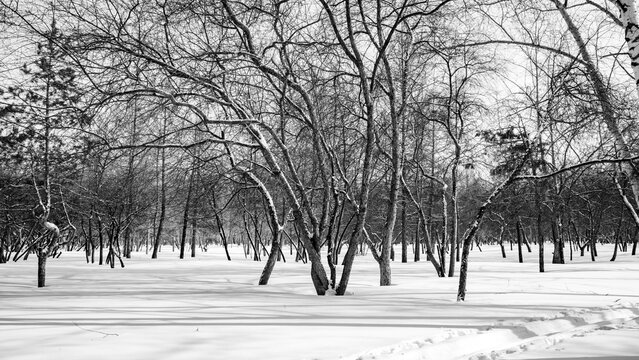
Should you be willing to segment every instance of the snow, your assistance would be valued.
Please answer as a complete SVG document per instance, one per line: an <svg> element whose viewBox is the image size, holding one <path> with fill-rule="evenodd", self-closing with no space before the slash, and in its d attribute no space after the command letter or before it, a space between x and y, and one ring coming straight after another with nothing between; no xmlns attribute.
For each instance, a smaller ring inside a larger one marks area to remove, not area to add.
<svg viewBox="0 0 639 360"><path fill-rule="evenodd" d="M0 265L0 358L7 359L201 359L492 359L611 357L621 358L639 355L639 258L622 252L614 263L609 261L613 246L601 246L597 262L591 262L589 254L565 265L550 264L552 254L547 250L547 273L537 273L536 253L524 253L525 264L517 263L516 251L508 252L508 259L502 259L498 246L485 246L471 254L467 302L456 303L457 278L437 278L429 262L393 263L393 286L378 287L378 266L370 256L357 258L348 289L350 296L315 296L311 283L308 264L278 261L268 286L256 286L263 263L244 259L240 248L233 248L233 261L227 262L220 247L181 261L166 247L155 261L143 253L135 254L124 269L86 264L82 253L66 253L57 259L48 259L47 288L36 288L36 259Z"/></svg>

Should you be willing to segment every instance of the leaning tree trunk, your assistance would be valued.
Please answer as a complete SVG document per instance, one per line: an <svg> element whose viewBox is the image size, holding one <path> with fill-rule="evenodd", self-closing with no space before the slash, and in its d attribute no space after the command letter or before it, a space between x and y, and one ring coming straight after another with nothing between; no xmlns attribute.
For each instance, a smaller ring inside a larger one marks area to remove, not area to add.
<svg viewBox="0 0 639 360"><path fill-rule="evenodd" d="M459 284L458 288L457 301L465 301L468 268L468 259L472 242L475 235L482 221L485 212L497 196L508 186L514 181L517 174L523 167L531 153L532 147L531 147L526 154L521 162L504 182L497 186L485 202L479 208L474 221L471 225L462 243L462 251Z"/></svg>
<svg viewBox="0 0 639 360"><path fill-rule="evenodd" d="M277 177L284 190L290 205L291 203L293 217L299 228L302 242L311 265L311 279L318 295L324 295L329 286L329 280L321 260L321 256L314 246L321 240L315 235L320 235L308 231L308 227L303 212L305 209L310 214L310 202L306 197L305 193L301 192L302 204L298 200L288 180L285 176L274 157L274 156L262 135L257 128L251 125L249 127L256 141L260 143L261 152L265 160ZM296 181L297 187L301 187L299 179ZM288 158L288 162L293 161Z"/></svg>
<svg viewBox="0 0 639 360"><path fill-rule="evenodd" d="M618 234L615 234L615 238L614 249L613 254L610 260L611 262L616 260L617 255L618 251L619 242L619 238Z"/></svg>
<svg viewBox="0 0 639 360"><path fill-rule="evenodd" d="M567 12L565 4L558 0L552 0L565 22L579 49L580 54L586 67L586 72L588 77L593 84L595 94L601 106L603 120L614 140L615 145L622 158L631 159L631 154L630 149L620 129L615 111L610 96L608 88L605 84L601 74L587 49L585 42L579 30L570 17ZM626 31L626 37L631 39L628 43L631 59L636 59L639 54L639 48L637 47L639 30L636 23L636 10L634 6L634 0L617 0L616 2L622 11L622 21L625 21ZM639 204L639 175L632 162L623 162L623 171L628 176L635 200L635 203ZM635 74L636 81L639 81L639 64L633 61L633 70Z"/></svg>
<svg viewBox="0 0 639 360"><path fill-rule="evenodd" d="M272 234L271 249L265 266L261 274L258 284L261 285L267 285L277 260L280 254L281 244L281 239L282 227L279 222L276 207L272 196L264 184L259 178L249 171L245 170L241 170L244 175L256 186L266 201L265 206L269 221Z"/></svg>
<svg viewBox="0 0 639 360"><path fill-rule="evenodd" d="M211 197L214 214L220 238L222 241L226 256L228 261L232 261L230 255L228 248L228 241L221 216L220 215L220 209L218 209L217 200L216 195L214 187L211 191ZM254 256L259 256L259 248L255 248Z"/></svg>
<svg viewBox="0 0 639 360"><path fill-rule="evenodd" d="M419 226L421 223L423 233L426 238L424 242L424 247L425 245L427 259L430 261L439 277L445 277L445 270L443 266L438 262L433 252L432 245L428 238L429 234L428 227L428 218L424 212L422 207L418 201L414 196L408 187L403 177L401 179L405 194L406 194L416 208L417 208L419 217L418 224ZM416 243L418 243L420 239L416 239Z"/></svg>
<svg viewBox="0 0 639 360"><path fill-rule="evenodd" d="M258 281L258 285L267 285L278 258L280 254L281 244L281 231L278 230L278 228L273 229L271 245L271 249L264 268Z"/></svg>
<svg viewBox="0 0 639 360"><path fill-rule="evenodd" d="M301 238L311 264L311 279L318 295L324 295L329 285L328 277L321 260L319 252L321 237L321 224L314 215L312 207L305 188L297 174L296 167L291 159L287 148L275 134L272 139L276 142L284 157L295 187L299 192L299 200L286 176L282 171L269 146L257 126L263 126L272 134L272 129L263 125L247 124L246 129L257 143L266 162L282 187L290 205L293 210L293 216L300 229ZM319 168L324 187L324 199L328 199L328 177L320 139L318 134L317 117L313 104L308 93L299 84L286 78L285 83L290 86L300 95L307 106L312 133L312 141L318 161ZM222 0L222 4L229 18L239 32L244 36L246 48L254 65L261 71L270 76L277 72L261 60L261 55L256 52L252 34L250 28L241 22L227 0ZM248 121L251 117L243 109L235 107L236 114L243 119ZM364 161L364 169L368 168L370 160L370 155ZM311 225L311 232L304 216L304 212L308 215ZM363 175L364 183L368 182L366 170ZM372 149L372 137L368 140ZM372 136L372 127L367 133ZM374 115L371 107L370 116ZM227 102L234 102L226 98ZM348 269L346 279L346 283L348 276ZM328 204L324 204L324 209Z"/></svg>

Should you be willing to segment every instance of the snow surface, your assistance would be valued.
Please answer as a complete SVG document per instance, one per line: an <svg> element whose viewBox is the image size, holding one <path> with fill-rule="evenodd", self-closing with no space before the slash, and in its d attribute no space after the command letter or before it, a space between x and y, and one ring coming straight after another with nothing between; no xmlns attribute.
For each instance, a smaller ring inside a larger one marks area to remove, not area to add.
<svg viewBox="0 0 639 360"><path fill-rule="evenodd" d="M82 253L64 253L61 258L48 260L47 288L36 289L36 258L16 263L0 264L0 359L358 359L509 359L554 358L639 359L639 257L621 252L615 262L608 261L613 246L601 246L597 262L591 263L589 254L563 266L550 264L552 254L547 250L547 273L537 273L536 253L524 253L525 264L517 263L516 252L508 252L508 259L502 259L498 247L483 247L483 252L474 251L471 255L467 302L455 302L458 277L438 279L427 261L393 264L393 286L378 287L378 265L369 257L357 257L349 288L350 296L315 296L306 264L290 262L277 264L268 286L256 286L263 263L245 260L240 248L233 248L233 262L226 261L221 249L215 248L192 259L179 260L170 248L164 248L156 261L143 253L135 254L124 269L86 264Z"/></svg>

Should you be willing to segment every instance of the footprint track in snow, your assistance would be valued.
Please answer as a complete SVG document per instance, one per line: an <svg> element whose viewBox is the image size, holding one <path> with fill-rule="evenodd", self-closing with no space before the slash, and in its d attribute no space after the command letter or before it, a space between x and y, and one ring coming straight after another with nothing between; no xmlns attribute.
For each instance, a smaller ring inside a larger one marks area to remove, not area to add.
<svg viewBox="0 0 639 360"><path fill-rule="evenodd" d="M428 338L412 340L350 356L341 357L341 359L365 360L402 359L424 359L441 358L479 360L488 360L501 359L507 356L535 349L552 347L572 337L581 337L598 330L604 331L625 328L639 327L639 304L616 304L607 308L566 310L550 316L530 317L517 321L508 321L500 320L486 326L463 329L443 329L440 333Z"/></svg>

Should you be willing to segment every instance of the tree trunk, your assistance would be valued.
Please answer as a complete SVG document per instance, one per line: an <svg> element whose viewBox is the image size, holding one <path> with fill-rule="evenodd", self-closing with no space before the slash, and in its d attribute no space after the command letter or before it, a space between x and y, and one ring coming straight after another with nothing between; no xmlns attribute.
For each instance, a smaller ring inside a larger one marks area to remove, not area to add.
<svg viewBox="0 0 639 360"><path fill-rule="evenodd" d="M558 229L557 221L553 220L552 224L553 248L553 257L552 264L564 264L563 253L563 247L561 241L560 235Z"/></svg>
<svg viewBox="0 0 639 360"><path fill-rule="evenodd" d="M442 195L442 232L440 244L440 258L442 269L446 277L446 252L448 245L448 239L449 235L448 230L448 204L446 198L446 191L447 187L448 186L444 185Z"/></svg>
<svg viewBox="0 0 639 360"><path fill-rule="evenodd" d="M6 263L5 254L4 255L5 240L8 244L8 238L9 228L8 224L5 229L5 236L0 237L0 264Z"/></svg>
<svg viewBox="0 0 639 360"><path fill-rule="evenodd" d="M431 263L435 269L436 272L439 277L445 277L445 270L443 266L438 262L435 256L434 251L437 253L437 250L432 248L431 242L429 238L428 221L429 221L424 212L422 207L415 198L405 182L404 178L401 178L402 184L405 193L417 209L419 217L418 225L421 224L422 228L421 230L426 238L424 242L426 253L427 258ZM420 240L415 240L418 242Z"/></svg>
<svg viewBox="0 0 639 360"><path fill-rule="evenodd" d="M196 255L196 246L197 224L197 203L193 205L192 224L191 245L191 256L193 259Z"/></svg>
<svg viewBox="0 0 639 360"><path fill-rule="evenodd" d="M521 226L521 230L523 239L523 244L526 246L528 254L529 253L533 252L532 251L528 237L525 230L524 230L523 226Z"/></svg>
<svg viewBox="0 0 639 360"><path fill-rule="evenodd" d="M249 171L243 171L243 174L254 184L255 184L265 200L265 209L268 216L268 220L270 224L270 228L272 233L271 250L268 256L266 264L263 270L258 283L260 285L267 285L277 260L280 254L281 246L281 239L282 227L279 223L276 206L272 197L265 185L259 178Z"/></svg>
<svg viewBox="0 0 639 360"><path fill-rule="evenodd" d="M523 263L523 251L522 253L523 238L521 224L520 220L518 219L516 223L517 240L518 250L518 255L519 263ZM540 249L540 256L543 256L543 245ZM541 239L539 242L541 245L543 242Z"/></svg>
<svg viewBox="0 0 639 360"><path fill-rule="evenodd" d="M392 160L393 165L390 189L390 201L386 216L386 223L385 232L381 247L379 266L380 270L380 286L387 286L391 285L391 258L393 250L394 229L397 217L397 207L398 192L400 173L400 163L398 146L398 131L396 121L393 121Z"/></svg>
<svg viewBox="0 0 639 360"><path fill-rule="evenodd" d="M458 194L457 185L457 168L459 161L461 150L459 146L456 146L456 152L455 159L452 170L452 194L451 198L452 212L452 224L450 241L449 268L448 277L453 277L455 272L456 258L458 238L458 209L457 192Z"/></svg>
<svg viewBox="0 0 639 360"><path fill-rule="evenodd" d="M407 255L408 247L406 235L407 226L406 225L406 200L402 201L402 206L401 219L402 223L401 228L402 226L401 233L401 247L402 245L401 261L403 263L407 263Z"/></svg>
<svg viewBox="0 0 639 360"><path fill-rule="evenodd" d="M636 88L639 95L639 22L637 18L637 12L635 4L635 0L612 0L620 11L620 19L623 25L625 32L625 38L628 48L628 54L634 75Z"/></svg>
<svg viewBox="0 0 639 360"><path fill-rule="evenodd" d="M187 230L188 226L191 197L194 179L195 170L192 166L187 194L184 210L182 229L180 244L180 253L179 258L182 259L184 258L186 244Z"/></svg>
<svg viewBox="0 0 639 360"><path fill-rule="evenodd" d="M417 221L415 230L414 249L414 262L416 262L420 261L421 247L420 248L421 243L420 234L420 225L421 219L418 218Z"/></svg>
<svg viewBox="0 0 639 360"><path fill-rule="evenodd" d="M161 181L160 188L160 215L155 239L153 248L152 259L156 259L161 245L161 239L163 228L166 212L166 149L162 147L161 152L161 156L160 183ZM165 115L163 127L163 134L166 134L167 120ZM164 144L164 136L162 142Z"/></svg>
<svg viewBox="0 0 639 360"><path fill-rule="evenodd" d="M618 249L619 241L619 237L617 236L615 236L615 241L613 254L611 259L610 260L611 262L616 260Z"/></svg>
<svg viewBox="0 0 639 360"><path fill-rule="evenodd" d="M478 210L474 221L468 230L467 234L463 241L462 246L463 246L460 267L460 272L457 301L465 301L468 267L468 259L470 251L470 246L477 230L478 230L485 212L495 198L508 186L514 181L516 175L522 168L530 155L531 149L529 149L522 161L515 169L505 181L495 188L486 201L482 204ZM521 246L520 248L520 255L521 253Z"/></svg>
<svg viewBox="0 0 639 360"><path fill-rule="evenodd" d="M503 242L503 234L505 230L505 228L502 224L500 231L499 240L500 249L501 249L502 258L506 258L506 254Z"/></svg>
<svg viewBox="0 0 639 360"><path fill-rule="evenodd" d="M545 272L544 247L545 240L544 238L542 226L541 196L540 184L536 184L536 196L537 218L537 223L536 229L537 227L538 254L539 272L541 273Z"/></svg>
<svg viewBox="0 0 639 360"><path fill-rule="evenodd" d="M614 140L615 146L622 158L630 158L631 154L630 149L620 129L614 107L610 97L609 91L600 72L587 49L585 42L578 28L567 13L566 6L558 0L552 0L556 7L559 11L575 41L586 67L586 72L593 85L595 94L601 106L603 119ZM638 40L636 36L639 30L636 26L636 11L633 0L618 0L616 2L622 11L622 21L625 21L626 31L626 37L631 37L628 43L630 50L629 54L632 59L636 58L639 50L636 45ZM621 167L628 177L633 193L636 204L639 204L639 176L633 164L629 162L624 162ZM638 64L633 61L633 71L635 71L635 81L639 81L637 77L639 74Z"/></svg>
<svg viewBox="0 0 639 360"><path fill-rule="evenodd" d="M99 244L99 260L98 265L103 265L104 258L103 255L104 240L103 237L103 229L101 220L100 216L97 216L97 220Z"/></svg>
<svg viewBox="0 0 639 360"><path fill-rule="evenodd" d="M281 242L280 244L281 232L278 228L275 228L272 235L271 248L266 264L262 272L259 280L258 285L267 285L281 250Z"/></svg>
<svg viewBox="0 0 639 360"><path fill-rule="evenodd" d="M45 287L46 271L46 263L48 255L47 250L45 249L39 249L37 255L38 259L37 280L37 286L38 288L43 287Z"/></svg>
<svg viewBox="0 0 639 360"><path fill-rule="evenodd" d="M228 250L228 243L226 233L224 229L223 222L219 213L219 209L218 209L216 196L215 189L211 189L211 197L214 214L219 234L222 241L226 256L228 261L232 261L231 260L230 254ZM255 256L259 256L259 249L255 249ZM248 227L247 230L248 232Z"/></svg>
<svg viewBox="0 0 639 360"><path fill-rule="evenodd" d="M570 261L573 261L573 247L572 236L570 230L570 221L569 224L567 228L567 234L569 245L569 251Z"/></svg>

